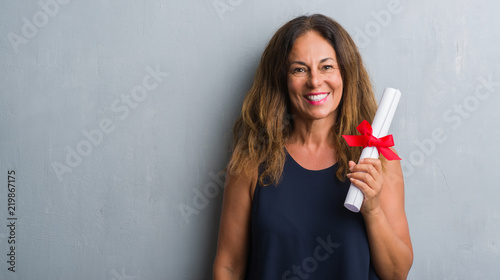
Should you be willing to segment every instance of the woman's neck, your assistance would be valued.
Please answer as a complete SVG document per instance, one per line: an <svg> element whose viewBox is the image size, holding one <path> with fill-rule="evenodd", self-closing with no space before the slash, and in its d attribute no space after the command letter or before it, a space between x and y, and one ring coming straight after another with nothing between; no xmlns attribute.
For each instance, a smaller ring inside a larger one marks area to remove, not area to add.
<svg viewBox="0 0 500 280"><path fill-rule="evenodd" d="M321 150L327 148L333 148L334 144L334 135L331 128L333 126L334 122L333 118L328 118L317 120L307 120L296 118L294 121L294 125L292 133L289 138L287 142L288 145L301 146L299 147L305 148L310 151L314 151Z"/></svg>

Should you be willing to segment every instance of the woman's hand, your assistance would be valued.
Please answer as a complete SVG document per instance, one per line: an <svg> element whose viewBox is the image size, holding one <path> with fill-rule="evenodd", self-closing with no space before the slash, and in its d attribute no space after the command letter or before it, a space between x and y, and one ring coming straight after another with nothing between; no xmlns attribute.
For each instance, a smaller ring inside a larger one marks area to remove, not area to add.
<svg viewBox="0 0 500 280"><path fill-rule="evenodd" d="M413 251L404 206L404 182L400 163L397 161L386 161L382 170L381 160L367 158L362 160L357 164L351 161L349 163L351 173L348 176L354 185L360 189L364 195L364 199L363 204L360 210L365 221L370 248L371 259L376 272L381 279L406 279L409 271L413 262Z"/></svg>
<svg viewBox="0 0 500 280"><path fill-rule="evenodd" d="M384 180L381 162L379 159L366 158L360 160L359 165L352 161L349 161L349 169L352 172L346 175L350 178L351 182L363 192L364 196L364 200L360 210L363 215L372 214L377 214L381 210L380 205L380 200L379 200L383 185Z"/></svg>

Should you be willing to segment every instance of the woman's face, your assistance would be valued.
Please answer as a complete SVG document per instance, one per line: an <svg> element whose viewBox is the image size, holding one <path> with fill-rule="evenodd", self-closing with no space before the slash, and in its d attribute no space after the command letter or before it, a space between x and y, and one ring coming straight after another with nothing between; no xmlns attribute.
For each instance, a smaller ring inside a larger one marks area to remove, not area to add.
<svg viewBox="0 0 500 280"><path fill-rule="evenodd" d="M338 106L342 97L343 87L343 83L338 65L335 51L328 41L314 31L310 31L297 38L292 48L288 58L288 87L289 95L292 107L292 113L297 117L313 120L317 120L327 118L331 118L335 119Z"/></svg>

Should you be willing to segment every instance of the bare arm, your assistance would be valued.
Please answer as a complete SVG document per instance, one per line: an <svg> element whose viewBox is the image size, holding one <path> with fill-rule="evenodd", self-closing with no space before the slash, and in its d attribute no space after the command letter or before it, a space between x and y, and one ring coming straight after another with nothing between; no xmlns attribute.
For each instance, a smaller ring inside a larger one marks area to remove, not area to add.
<svg viewBox="0 0 500 280"><path fill-rule="evenodd" d="M383 279L406 279L413 262L413 252L406 215L404 207L404 184L401 167L399 161L388 161L385 165L385 170L382 170L380 160L370 159L365 159L365 161L357 165L350 163L353 168L350 178L362 190L365 195L365 199L361 211L365 220L370 248L372 263L377 274Z"/></svg>
<svg viewBox="0 0 500 280"><path fill-rule="evenodd" d="M257 173L253 179L243 174L231 175L229 171L226 179L221 217L219 231L219 236L216 255L213 268L214 280L223 280L244 279L246 270L250 228L251 199L257 176Z"/></svg>

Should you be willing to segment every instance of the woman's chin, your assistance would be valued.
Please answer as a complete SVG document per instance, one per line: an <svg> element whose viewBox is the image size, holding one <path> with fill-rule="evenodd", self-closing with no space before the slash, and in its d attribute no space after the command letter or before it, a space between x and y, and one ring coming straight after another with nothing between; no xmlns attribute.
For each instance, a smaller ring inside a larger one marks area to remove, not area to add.
<svg viewBox="0 0 500 280"><path fill-rule="evenodd" d="M327 120L331 119L334 114L334 112L314 112L309 114L309 119L312 120L316 121L323 120Z"/></svg>

